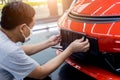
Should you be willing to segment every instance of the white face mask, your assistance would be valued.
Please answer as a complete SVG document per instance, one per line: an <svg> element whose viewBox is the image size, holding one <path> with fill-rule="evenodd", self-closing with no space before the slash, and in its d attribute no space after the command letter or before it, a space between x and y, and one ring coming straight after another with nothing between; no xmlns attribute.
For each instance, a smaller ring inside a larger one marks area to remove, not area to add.
<svg viewBox="0 0 120 80"><path fill-rule="evenodd" d="M22 33L23 37L25 38L24 42L25 42L29 41L32 35L32 31L27 25L28 30L29 28L30 33L28 37L24 36L26 35Z"/></svg>

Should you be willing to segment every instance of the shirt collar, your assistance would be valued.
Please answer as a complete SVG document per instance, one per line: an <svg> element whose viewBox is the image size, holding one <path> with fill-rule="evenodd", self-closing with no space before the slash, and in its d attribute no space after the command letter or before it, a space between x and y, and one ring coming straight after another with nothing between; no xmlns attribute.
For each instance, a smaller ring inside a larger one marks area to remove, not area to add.
<svg viewBox="0 0 120 80"><path fill-rule="evenodd" d="M7 35L3 32L0 30L0 37L3 39L9 39Z"/></svg>

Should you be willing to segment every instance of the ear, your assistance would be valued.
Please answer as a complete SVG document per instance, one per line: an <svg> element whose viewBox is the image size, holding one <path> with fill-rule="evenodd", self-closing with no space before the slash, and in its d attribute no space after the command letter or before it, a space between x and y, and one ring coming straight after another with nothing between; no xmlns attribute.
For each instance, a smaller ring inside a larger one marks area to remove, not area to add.
<svg viewBox="0 0 120 80"><path fill-rule="evenodd" d="M19 26L20 30L19 28L20 32L24 33L22 32L27 30L26 29L26 27L25 29L26 24L22 24Z"/></svg>

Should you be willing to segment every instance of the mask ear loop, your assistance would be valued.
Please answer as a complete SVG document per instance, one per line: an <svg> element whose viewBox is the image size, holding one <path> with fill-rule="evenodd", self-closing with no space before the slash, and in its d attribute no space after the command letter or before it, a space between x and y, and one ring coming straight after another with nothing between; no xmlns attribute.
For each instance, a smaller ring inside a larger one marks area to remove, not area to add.
<svg viewBox="0 0 120 80"><path fill-rule="evenodd" d="M27 27L30 31L30 35L32 35L33 31L32 33L32 29L30 29L27 25Z"/></svg>
<svg viewBox="0 0 120 80"><path fill-rule="evenodd" d="M25 39L25 42L29 41L32 34L32 30L27 26L25 26L29 29L30 33L28 37L25 37L25 35L23 35Z"/></svg>
<svg viewBox="0 0 120 80"><path fill-rule="evenodd" d="M24 42L26 42L30 40L30 37L32 33L31 29L26 25L25 26L29 29L30 33L29 31L29 36L28 37L26 36L25 35L22 29L21 31L19 32L21 32L23 37L24 37Z"/></svg>
<svg viewBox="0 0 120 80"><path fill-rule="evenodd" d="M29 36L30 34L30 38L33 32L32 29L28 26L26 27L28 28L30 32Z"/></svg>
<svg viewBox="0 0 120 80"><path fill-rule="evenodd" d="M24 31L21 31L22 35L24 37L24 41L25 43L25 38L26 38L23 32Z"/></svg>

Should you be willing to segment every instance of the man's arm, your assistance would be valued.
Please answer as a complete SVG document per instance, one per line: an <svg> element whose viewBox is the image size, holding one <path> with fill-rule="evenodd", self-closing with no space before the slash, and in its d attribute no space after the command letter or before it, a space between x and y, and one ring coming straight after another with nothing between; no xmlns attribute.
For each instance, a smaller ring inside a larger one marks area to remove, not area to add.
<svg viewBox="0 0 120 80"><path fill-rule="evenodd" d="M25 52L27 55L32 55L38 52L47 48L51 46L53 46L59 43L61 38L61 36L59 35L55 35L57 36L53 36L51 37L47 40L43 42L35 44L27 45L23 45L22 48Z"/></svg>
<svg viewBox="0 0 120 80"><path fill-rule="evenodd" d="M48 41L45 41L40 43L28 45L23 45L22 48L24 50L27 55L32 55L36 53L49 47L50 47L50 45Z"/></svg>
<svg viewBox="0 0 120 80"><path fill-rule="evenodd" d="M65 50L63 53L57 56L56 57L49 61L45 64L41 66L37 66L35 70L30 74L29 74L28 78L29 77L37 79L44 79L46 77L55 70L57 70L55 69L59 67L57 66L60 66L64 61L64 60L72 53L68 51L70 50Z"/></svg>
<svg viewBox="0 0 120 80"><path fill-rule="evenodd" d="M71 43L67 49L66 49L60 54L51 60L49 61L45 64L41 66L37 66L35 70L33 72L32 70L32 74L31 72L28 77L34 78L37 79L42 79L49 75L51 73L63 63L67 57L71 55L72 53L80 51L81 52L86 52L89 48L89 44L87 39L84 43L83 40L84 39L79 39L81 40L77 40Z"/></svg>

